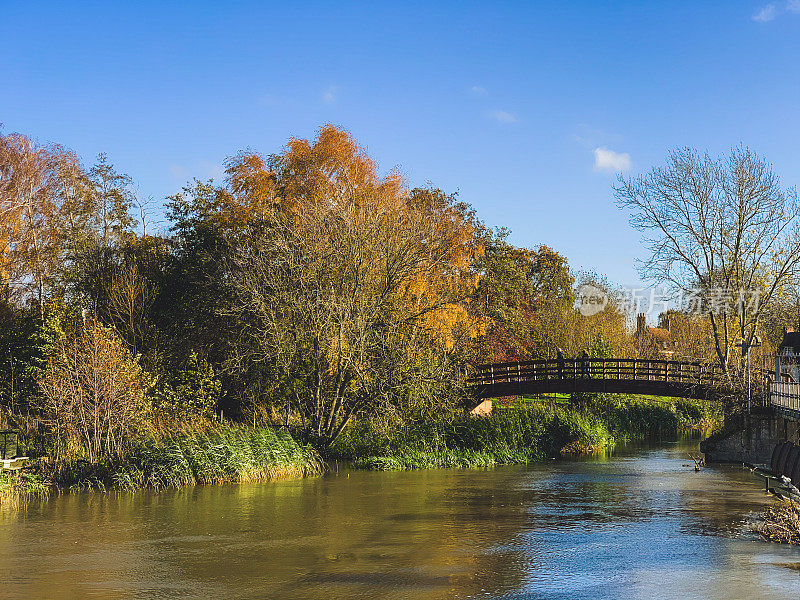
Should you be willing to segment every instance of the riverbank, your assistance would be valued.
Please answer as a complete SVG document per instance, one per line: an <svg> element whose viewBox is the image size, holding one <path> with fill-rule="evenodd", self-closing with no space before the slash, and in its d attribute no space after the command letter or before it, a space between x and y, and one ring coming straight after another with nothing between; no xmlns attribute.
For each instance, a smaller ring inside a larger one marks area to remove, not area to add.
<svg viewBox="0 0 800 600"><path fill-rule="evenodd" d="M8 504L34 497L41 497L58 490L132 490L142 488L160 489L200 484L253 482L316 475L322 473L324 465L318 453L311 447L298 444L287 431L263 427L216 426L212 429L143 440L130 446L121 458L94 463L80 460L63 461L52 464L45 460L34 461L32 467L24 473L4 474L0 479L0 504Z"/></svg>
<svg viewBox="0 0 800 600"><path fill-rule="evenodd" d="M656 436L672 436L691 429L708 429L722 421L713 406L699 401L600 395L569 401L560 398L543 401L523 401L499 407L488 417L476 418L463 415L402 425L377 419L354 420L333 447L320 454L314 448L298 443L287 430L267 427L221 426L134 442L119 459L92 463L80 460L53 462L38 460L24 474L0 475L0 505L65 489L125 490L177 487L200 484L250 482L319 475L326 468L323 459L350 461L357 469L388 470L439 468L474 468L529 463L563 455L597 453L614 447L619 441Z"/></svg>
<svg viewBox="0 0 800 600"><path fill-rule="evenodd" d="M592 395L573 401L520 401L504 406L497 406L490 416L479 418L465 416L413 424L405 428L386 425L377 420L363 420L353 423L326 455L332 458L352 461L357 468L384 470L453 467L467 468L532 462L565 455L596 453L611 449L618 442L649 437L670 436L693 430L707 433L722 425L723 416L718 406L704 401L615 395Z"/></svg>

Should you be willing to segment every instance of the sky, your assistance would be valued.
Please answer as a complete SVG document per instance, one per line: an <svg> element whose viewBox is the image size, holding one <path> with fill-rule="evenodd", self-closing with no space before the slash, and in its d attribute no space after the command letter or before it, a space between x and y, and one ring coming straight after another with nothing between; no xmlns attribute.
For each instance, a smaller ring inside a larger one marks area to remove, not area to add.
<svg viewBox="0 0 800 600"><path fill-rule="evenodd" d="M311 138L327 122L348 129L385 172L398 167L413 187L430 183L469 202L489 227L509 227L514 244L530 247L546 244L566 256L574 270L597 271L617 285L640 286L635 260L647 257L638 234L615 203L612 186L618 174L633 176L663 163L670 148L691 146L716 155L742 143L771 160L785 187L800 184L800 0L695 2L501 2L187 2L163 0L152 2L0 0L0 121L3 133L18 132L72 148L90 165L100 151L135 180L140 196L159 204L193 178L220 178L225 157L247 148L268 154L280 151L291 137Z"/></svg>

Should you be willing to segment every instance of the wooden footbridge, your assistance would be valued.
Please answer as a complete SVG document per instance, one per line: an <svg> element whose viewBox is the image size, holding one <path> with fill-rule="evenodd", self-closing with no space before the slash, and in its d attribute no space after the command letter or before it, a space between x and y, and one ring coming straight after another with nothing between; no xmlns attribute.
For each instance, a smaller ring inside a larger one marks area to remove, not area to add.
<svg viewBox="0 0 800 600"><path fill-rule="evenodd" d="M533 395L551 393L576 393L583 392L639 394L704 399L719 397L733 390L730 382L718 366L707 363L664 360L575 358L577 359L550 359L480 365L468 374L467 385L477 405L483 399L515 395Z"/></svg>

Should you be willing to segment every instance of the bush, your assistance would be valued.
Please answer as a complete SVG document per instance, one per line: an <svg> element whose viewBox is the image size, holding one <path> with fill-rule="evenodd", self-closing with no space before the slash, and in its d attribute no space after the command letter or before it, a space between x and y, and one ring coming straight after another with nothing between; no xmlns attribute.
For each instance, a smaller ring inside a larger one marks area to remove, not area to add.
<svg viewBox="0 0 800 600"><path fill-rule="evenodd" d="M212 365L206 361L199 359L196 353L192 351L185 366L176 373L174 377L157 386L152 394L151 399L158 420L165 424L180 422L192 423L204 420L212 414L220 397L222 387L220 379L216 376Z"/></svg>
<svg viewBox="0 0 800 600"><path fill-rule="evenodd" d="M45 424L55 441L55 458L69 458L75 452L93 462L103 457L112 457L120 454L126 440L139 432L146 419L147 408L144 399L147 383L139 364L112 331L93 321L80 330L71 341L60 341L58 351L48 364L46 371L39 381L43 397L42 411Z"/></svg>

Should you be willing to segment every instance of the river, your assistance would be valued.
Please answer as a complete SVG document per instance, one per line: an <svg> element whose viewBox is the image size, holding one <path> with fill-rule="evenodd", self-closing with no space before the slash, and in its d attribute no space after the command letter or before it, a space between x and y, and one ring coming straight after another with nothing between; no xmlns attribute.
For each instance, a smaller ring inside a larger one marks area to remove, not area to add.
<svg viewBox="0 0 800 600"><path fill-rule="evenodd" d="M618 449L612 456L482 470L439 470L383 473L334 469L325 477L260 484L205 486L160 492L66 494L0 514L0 598L247 598L308 599L561 598L676 598L785 598L800 594L800 549L764 543L748 532L747 522L769 502L753 476L736 466L714 467L695 473L688 455L697 445L689 441Z"/></svg>

